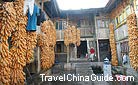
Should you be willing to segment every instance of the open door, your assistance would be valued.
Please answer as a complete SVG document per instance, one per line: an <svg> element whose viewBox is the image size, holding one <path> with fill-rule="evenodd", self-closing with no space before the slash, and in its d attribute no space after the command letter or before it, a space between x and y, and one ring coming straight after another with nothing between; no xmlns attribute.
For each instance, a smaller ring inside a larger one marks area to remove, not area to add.
<svg viewBox="0 0 138 85"><path fill-rule="evenodd" d="M87 50L87 41L81 41L80 47L79 45L77 48L77 58L85 58L86 53L88 53Z"/></svg>

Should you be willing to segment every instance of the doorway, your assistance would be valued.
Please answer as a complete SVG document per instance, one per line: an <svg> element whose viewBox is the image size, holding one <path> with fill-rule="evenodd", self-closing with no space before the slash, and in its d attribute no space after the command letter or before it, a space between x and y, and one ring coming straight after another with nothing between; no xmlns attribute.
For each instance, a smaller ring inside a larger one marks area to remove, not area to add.
<svg viewBox="0 0 138 85"><path fill-rule="evenodd" d="M100 61L103 62L106 57L111 61L111 53L110 48L109 39L105 40L99 40L99 49Z"/></svg>
<svg viewBox="0 0 138 85"><path fill-rule="evenodd" d="M81 41L80 47L79 45L77 48L77 58L85 58L86 53L88 53L87 50L87 41Z"/></svg>

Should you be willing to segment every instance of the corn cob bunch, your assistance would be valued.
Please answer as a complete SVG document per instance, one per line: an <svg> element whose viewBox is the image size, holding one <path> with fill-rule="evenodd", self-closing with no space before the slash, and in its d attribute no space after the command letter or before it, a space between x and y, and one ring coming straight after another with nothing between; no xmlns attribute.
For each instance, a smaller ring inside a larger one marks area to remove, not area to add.
<svg viewBox="0 0 138 85"><path fill-rule="evenodd" d="M68 29L64 30L64 43L67 47L69 44L69 40L68 42L69 39L68 34L68 30L66 30Z"/></svg>
<svg viewBox="0 0 138 85"><path fill-rule="evenodd" d="M129 36L128 34L129 41L129 54L131 66L136 70L138 70L138 28L137 27L136 16L134 12L133 14L129 15L127 19L128 31Z"/></svg>
<svg viewBox="0 0 138 85"><path fill-rule="evenodd" d="M81 33L80 35L80 29L77 29L77 43L76 41L77 46L80 46L81 42L80 44L81 39L80 41L80 37Z"/></svg>
<svg viewBox="0 0 138 85"><path fill-rule="evenodd" d="M13 46L10 50L12 54L11 57L12 57L12 61L11 74L11 85L24 85L25 76L24 78L25 73L23 72L23 68L26 64L26 60L24 56L25 56L25 54L20 52L22 52L22 50L18 48L13 48Z"/></svg>
<svg viewBox="0 0 138 85"><path fill-rule="evenodd" d="M112 57L111 63L113 66L117 66L118 64L117 54L116 49L116 45L114 31L114 26L111 22L111 24L109 24L110 34L110 44Z"/></svg>
<svg viewBox="0 0 138 85"><path fill-rule="evenodd" d="M54 63L55 58L54 49L53 51L52 47L44 46L46 47L41 48L41 53L40 51L41 57L41 68L44 69L49 69Z"/></svg>
<svg viewBox="0 0 138 85"><path fill-rule="evenodd" d="M37 36L36 32L27 32L26 45L27 45L26 56L26 62L29 63L34 61L34 56L33 58L34 54L33 56L34 52L34 48L36 47L37 40Z"/></svg>
<svg viewBox="0 0 138 85"><path fill-rule="evenodd" d="M73 27L68 27L68 28L64 30L64 43L66 46L72 43L77 45L78 47L80 44L80 30L75 28L75 26L71 26Z"/></svg>
<svg viewBox="0 0 138 85"><path fill-rule="evenodd" d="M27 50L26 42L26 38L27 36L26 31L27 17L23 15L23 12L24 0L16 0L14 3L14 8L16 11L16 15L17 13L16 18L17 24L15 30L12 35L12 46L10 50L10 51L12 55L11 54L12 61L11 76L11 85L24 85L25 76L24 78L25 73L23 72L23 68L26 64L26 48Z"/></svg>
<svg viewBox="0 0 138 85"><path fill-rule="evenodd" d="M23 8L24 0L17 0L14 2L7 3L1 4L0 12L0 20L1 18L0 25L1 29L0 30L0 38L2 42L0 42L0 49L1 47L0 54L0 74L0 85L24 85L24 81L25 79L23 69L23 67L27 64L25 63L30 61L28 57L28 56L32 55L33 52L31 52L30 51L30 49L35 47L36 43L36 35L35 33L31 33L27 35L26 31L27 17L23 15ZM7 41L8 39L8 37L12 37L11 44L11 48L9 52L9 46ZM27 42L28 39L29 43L25 43ZM31 53L29 55L29 52ZM30 38L31 35L31 40ZM26 49L29 49L29 51L28 50ZM25 60L27 59L28 61ZM27 46L28 44L28 47Z"/></svg>
<svg viewBox="0 0 138 85"><path fill-rule="evenodd" d="M49 21L45 21L41 26L41 31L48 36L50 36L48 38L48 42L47 42L49 46L55 46L56 42L56 31L55 27L52 22L53 21L47 20Z"/></svg>
<svg viewBox="0 0 138 85"><path fill-rule="evenodd" d="M11 73L11 67L12 61L11 63L11 58L8 46L8 42L1 42L0 45L0 84L3 85L10 85L10 81L11 81L10 79L11 75L10 77Z"/></svg>
<svg viewBox="0 0 138 85"><path fill-rule="evenodd" d="M55 26L51 20L49 20L50 28L49 29L49 33L51 33L50 37L51 45L50 46L54 47L56 44L56 30Z"/></svg>
<svg viewBox="0 0 138 85"><path fill-rule="evenodd" d="M71 30L72 28L72 37L73 35L72 39L72 43L75 44L76 44L77 40L77 28L76 30L75 26L72 26Z"/></svg>
<svg viewBox="0 0 138 85"><path fill-rule="evenodd" d="M69 43L73 43L73 39L71 38L73 38L72 31L72 27L69 27L68 30L68 37L69 41L68 39Z"/></svg>
<svg viewBox="0 0 138 85"><path fill-rule="evenodd" d="M1 27L0 30L0 85L12 85L10 84L11 80L10 79L11 75L10 77L11 73L11 64L12 66L11 58L12 60L11 56L11 52L10 54L9 50L8 37L10 37L12 33L13 32L16 25L17 24L16 19L16 14L13 3L11 3L7 2L9 3L0 4L0 27Z"/></svg>
<svg viewBox="0 0 138 85"><path fill-rule="evenodd" d="M56 32L55 28L53 24L50 20L43 22L41 26L41 29L42 33L40 34L38 34L38 46L40 46L41 52L40 51L41 59L41 68L44 69L49 69L54 63L55 58L54 47L56 43Z"/></svg>

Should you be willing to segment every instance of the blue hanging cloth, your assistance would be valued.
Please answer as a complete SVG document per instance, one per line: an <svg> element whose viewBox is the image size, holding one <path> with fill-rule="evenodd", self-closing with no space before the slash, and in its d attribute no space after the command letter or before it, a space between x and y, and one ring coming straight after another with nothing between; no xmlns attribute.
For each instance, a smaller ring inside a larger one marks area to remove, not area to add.
<svg viewBox="0 0 138 85"><path fill-rule="evenodd" d="M29 12L29 10L27 14L28 18L28 21L26 30L29 31L36 31L37 20L37 16L39 16L39 9L37 5L34 5L34 8L32 16Z"/></svg>

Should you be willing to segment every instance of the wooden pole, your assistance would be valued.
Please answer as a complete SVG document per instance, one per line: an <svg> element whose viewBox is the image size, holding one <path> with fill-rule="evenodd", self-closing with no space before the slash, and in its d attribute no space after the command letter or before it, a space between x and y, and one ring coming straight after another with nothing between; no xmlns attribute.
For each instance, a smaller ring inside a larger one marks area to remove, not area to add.
<svg viewBox="0 0 138 85"><path fill-rule="evenodd" d="M69 45L67 45L67 63L69 63ZM67 15L67 22L68 22L69 21L68 18L68 13ZM67 23L67 28L69 25L68 23Z"/></svg>
<svg viewBox="0 0 138 85"><path fill-rule="evenodd" d="M41 58L40 54L40 50L41 52L39 45L37 48L37 61L38 59L37 63L38 62L37 66L38 64L37 69L37 73L39 73L41 69L41 61L40 56ZM40 27L38 27L37 32L38 33L42 34L41 33L41 31Z"/></svg>
<svg viewBox="0 0 138 85"><path fill-rule="evenodd" d="M40 56L40 47L37 47L37 54L38 64L37 73L39 73L41 69L41 65Z"/></svg>
<svg viewBox="0 0 138 85"><path fill-rule="evenodd" d="M100 62L100 58L99 51L99 42L98 41L99 33L96 20L96 15L95 18L95 26L96 34L96 38L97 48L97 52L98 62Z"/></svg>
<svg viewBox="0 0 138 85"><path fill-rule="evenodd" d="M42 0L41 3L41 8L43 11L44 1L45 0Z"/></svg>
<svg viewBox="0 0 138 85"><path fill-rule="evenodd" d="M67 45L67 63L69 63L69 45Z"/></svg>
<svg viewBox="0 0 138 85"><path fill-rule="evenodd" d="M77 59L77 45L75 43L75 59Z"/></svg>

